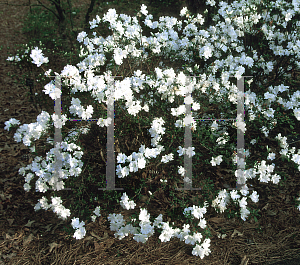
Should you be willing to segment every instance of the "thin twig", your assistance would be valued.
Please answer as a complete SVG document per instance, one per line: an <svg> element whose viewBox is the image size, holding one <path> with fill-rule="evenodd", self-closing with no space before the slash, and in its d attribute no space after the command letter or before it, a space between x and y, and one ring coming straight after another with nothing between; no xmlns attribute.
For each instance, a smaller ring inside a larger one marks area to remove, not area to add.
<svg viewBox="0 0 300 265"><path fill-rule="evenodd" d="M57 18L58 19L60 19L58 15L52 10L41 3L40 0L36 0L41 4L36 6L42 6L46 9L53 13Z"/></svg>

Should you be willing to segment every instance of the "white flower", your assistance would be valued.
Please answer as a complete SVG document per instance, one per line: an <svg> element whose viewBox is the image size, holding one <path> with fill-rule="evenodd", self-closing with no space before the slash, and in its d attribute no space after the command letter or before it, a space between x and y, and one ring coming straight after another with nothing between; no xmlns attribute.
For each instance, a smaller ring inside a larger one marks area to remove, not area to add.
<svg viewBox="0 0 300 265"><path fill-rule="evenodd" d="M213 0L207 0L206 3L206 5L215 6L216 2Z"/></svg>
<svg viewBox="0 0 300 265"><path fill-rule="evenodd" d="M275 158L275 153L269 153L267 159L272 160L276 159Z"/></svg>
<svg viewBox="0 0 300 265"><path fill-rule="evenodd" d="M94 212L96 216L101 216L100 211L100 206L99 206L97 207L96 207L94 211L92 212Z"/></svg>
<svg viewBox="0 0 300 265"><path fill-rule="evenodd" d="M143 222L149 222L150 214L148 214L146 209L140 209L140 211L139 220Z"/></svg>
<svg viewBox="0 0 300 265"><path fill-rule="evenodd" d="M200 219L199 224L198 222L198 226L200 226L203 230L206 226L206 220L204 219Z"/></svg>
<svg viewBox="0 0 300 265"><path fill-rule="evenodd" d="M203 54L206 60L207 59L209 58L212 57L212 51L211 47L207 46L204 46L202 50Z"/></svg>
<svg viewBox="0 0 300 265"><path fill-rule="evenodd" d="M9 57L5 60L10 61L14 61L14 57Z"/></svg>
<svg viewBox="0 0 300 265"><path fill-rule="evenodd" d="M12 125L16 125L20 124L20 121L19 121L14 118L10 118L10 120L5 122L6 127L5 125L4 129L9 131L9 129Z"/></svg>
<svg viewBox="0 0 300 265"><path fill-rule="evenodd" d="M86 234L86 231L84 227L79 227L81 228L77 229L73 236L73 237L77 239L77 240L80 239L84 238Z"/></svg>
<svg viewBox="0 0 300 265"><path fill-rule="evenodd" d="M49 83L43 87L46 88L42 91L44 92L50 96L53 100L55 100L59 98L60 98L61 94L61 90L55 86L52 82Z"/></svg>
<svg viewBox="0 0 300 265"><path fill-rule="evenodd" d="M83 31L79 33L77 37L77 40L80 42L84 41L83 40L87 35L87 33Z"/></svg>
<svg viewBox="0 0 300 265"><path fill-rule="evenodd" d="M146 9L147 9L147 5L146 7L144 4L142 4L141 9L141 13L146 16L147 16L148 12Z"/></svg>
<svg viewBox="0 0 300 265"><path fill-rule="evenodd" d="M180 12L180 16L182 16L186 15L187 11L188 11L187 7L183 7L183 8Z"/></svg>
<svg viewBox="0 0 300 265"><path fill-rule="evenodd" d="M212 166L220 165L220 164L222 161L222 155L219 155L219 156L215 158L213 156L211 162Z"/></svg>
<svg viewBox="0 0 300 265"><path fill-rule="evenodd" d="M196 245L193 249L192 254L196 256L198 256L202 259L205 257L203 256L208 256L211 251L209 249L210 243L210 239L205 239L203 244L201 246L197 244Z"/></svg>
<svg viewBox="0 0 300 265"><path fill-rule="evenodd" d="M253 202L257 203L259 201L258 198L259 196L256 191L253 191L250 197Z"/></svg>
<svg viewBox="0 0 300 265"><path fill-rule="evenodd" d="M35 49L31 51L30 57L33 59L33 63L37 64L38 68L39 67L44 63L48 63L49 61L47 57L43 57L43 55L42 50L38 49L38 47L35 47Z"/></svg>
<svg viewBox="0 0 300 265"><path fill-rule="evenodd" d="M240 195L238 195L236 190L234 190L230 192L231 198L234 200L238 200L236 199L240 198Z"/></svg>

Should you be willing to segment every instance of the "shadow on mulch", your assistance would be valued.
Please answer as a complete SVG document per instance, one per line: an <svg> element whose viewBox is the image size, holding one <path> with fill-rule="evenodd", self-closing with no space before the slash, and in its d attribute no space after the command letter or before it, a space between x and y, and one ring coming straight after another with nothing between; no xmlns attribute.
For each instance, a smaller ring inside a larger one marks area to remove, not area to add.
<svg viewBox="0 0 300 265"><path fill-rule="evenodd" d="M284 260L279 262L269 264L272 265L299 265L300 263L300 258L297 258L299 259ZM300 257L300 255L298 256Z"/></svg>

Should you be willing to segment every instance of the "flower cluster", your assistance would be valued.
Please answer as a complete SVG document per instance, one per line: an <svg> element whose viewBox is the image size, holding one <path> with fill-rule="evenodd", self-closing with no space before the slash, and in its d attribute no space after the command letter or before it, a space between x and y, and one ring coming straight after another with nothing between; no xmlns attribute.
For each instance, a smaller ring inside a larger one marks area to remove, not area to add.
<svg viewBox="0 0 300 265"><path fill-rule="evenodd" d="M182 230L178 228L174 229L170 227L169 223L163 222L161 213L158 217L156 217L152 225L150 221L150 216L146 209L140 208L139 220L140 220L139 227L135 227L130 224L124 226L125 222L121 214L109 214L108 219L110 222L110 227L111 231L117 231L114 236L120 240L132 233L135 241L145 243L150 236L154 234L154 227L160 228L163 230L159 238L162 242L166 242L170 241L172 237L176 237L187 244L196 245L192 253L202 258L210 253L209 247L210 245L210 239L205 239L201 245L195 243L200 243L202 238L202 233L194 233L193 235L189 235L190 231L189 229L189 225L184 225ZM203 230L206 226L206 221L202 218L206 212L207 203L205 207L201 208L196 206L185 208L183 213L191 212L194 218L200 219L199 225ZM132 210L135 206L135 202L129 200L127 195L125 192L122 197L122 201L120 203L123 208L129 210L129 205L133 205Z"/></svg>

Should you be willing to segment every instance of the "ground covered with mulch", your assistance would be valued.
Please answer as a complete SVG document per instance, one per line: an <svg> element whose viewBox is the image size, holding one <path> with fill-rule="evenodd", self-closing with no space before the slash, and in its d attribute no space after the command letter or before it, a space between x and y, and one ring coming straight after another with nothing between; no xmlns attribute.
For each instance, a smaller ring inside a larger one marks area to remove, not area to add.
<svg viewBox="0 0 300 265"><path fill-rule="evenodd" d="M269 187L263 184L257 189L260 196L258 207L260 216L256 223L253 219L241 222L235 218L229 220L216 213L207 218L208 225L212 231L211 254L203 260L191 254L192 247L176 239L166 243L160 243L157 236L153 236L144 244L135 242L130 236L122 240L114 239L114 234L105 224L105 215L98 218L96 222L86 225L87 235L83 240L68 239L68 235L61 229L64 222L51 211L42 210L35 212L33 208L41 194L23 191L24 178L18 174L18 169L32 162L28 148L14 140L13 134L4 130L4 122L12 118L20 120L21 124L36 122L36 118L41 112L40 106L31 103L26 93L28 89L21 85L15 83L6 73L11 72L17 75L22 75L21 71L16 69L10 62L6 61L8 52L15 53L17 44L22 44L26 42L26 38L21 32L22 20L29 11L27 0L1 2L0 8L0 45L2 49L0 55L0 180L0 264L201 264L269 264L289 258L294 258L300 256L300 213L291 203L292 196L299 196L300 176L299 172L286 168L289 176L283 187ZM225 230L228 237L219 240L216 231ZM51 67L58 73L62 69L59 61ZM78 4L82 3L86 10L88 1L73 1ZM53 106L42 106L50 112ZM127 213L120 209L119 213ZM37 146L43 143L38 141Z"/></svg>

